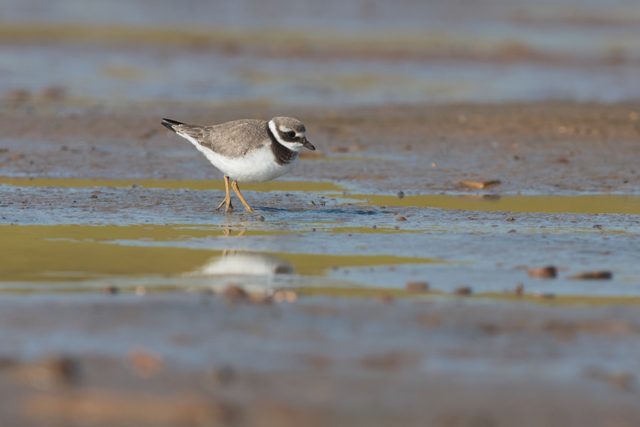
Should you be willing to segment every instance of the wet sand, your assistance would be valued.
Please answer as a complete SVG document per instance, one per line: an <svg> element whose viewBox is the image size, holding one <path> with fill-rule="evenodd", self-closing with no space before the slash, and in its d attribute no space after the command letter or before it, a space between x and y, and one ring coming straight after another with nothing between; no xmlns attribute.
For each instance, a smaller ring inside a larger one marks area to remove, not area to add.
<svg viewBox="0 0 640 427"><path fill-rule="evenodd" d="M638 419L635 353L640 322L638 308L602 307L594 309L546 307L524 304L478 304L462 299L445 301L395 301L390 304L374 301L304 298L294 303L262 304L204 294L154 294L142 296L106 295L43 297L4 297L0 312L2 341L18 347L29 342L27 357L17 358L9 351L2 362L3 419L24 425L87 425L257 425L261 426L334 425L514 425L633 425ZM43 359L42 352L67 355ZM38 321L29 313L38 310Z"/></svg>
<svg viewBox="0 0 640 427"><path fill-rule="evenodd" d="M371 189L389 194L403 191L408 195L459 190L459 181L496 179L501 181L499 193L534 192L540 194L561 194L566 191L611 192L635 194L639 177L635 161L640 135L640 104L580 104L545 102L533 104L422 106L339 109L297 109L297 116L306 123L321 153L306 153L300 166L285 178L295 180L345 182L361 191ZM24 103L6 103L0 123L5 133L0 160L3 176L23 177L199 180L220 179L221 175L185 143L157 126L161 114L196 123L218 123L243 117L268 118L290 112L288 108L232 107L207 107L198 103L140 105L132 104L121 113L52 114L55 104L33 101ZM142 115L134 111L144 107Z"/></svg>
<svg viewBox="0 0 640 427"><path fill-rule="evenodd" d="M493 105L466 104L345 108L301 108L297 113L321 155L303 157L294 173L272 183L246 187L245 196L261 213L225 215L214 210L223 194L221 176L184 141L166 133L159 123L159 114L203 124L245 117L270 117L288 112L284 107L201 108L201 104L168 102L119 112L90 110L56 116L56 101L33 100L4 102L0 146L0 235L2 239L0 338L4 343L0 387L3 419L22 425L269 425L624 426L639 423L637 378L640 278L638 267L640 104L588 104L557 102ZM557 267L556 279L533 278L527 270L548 265ZM580 281L573 276L593 270L612 272L612 278Z"/></svg>
<svg viewBox="0 0 640 427"><path fill-rule="evenodd" d="M3 5L0 26L0 414L2 425L103 426L173 425L270 426L639 426L637 346L640 329L640 151L639 6L627 1L559 0L353 1L216 1L184 0L179 5L138 0L93 2L24 0ZM190 144L159 125L162 117L202 124L283 115L301 118L317 151L306 152L293 172L274 182L242 186L245 197L260 213L247 215L241 208L228 215L214 210L223 196L222 177Z"/></svg>

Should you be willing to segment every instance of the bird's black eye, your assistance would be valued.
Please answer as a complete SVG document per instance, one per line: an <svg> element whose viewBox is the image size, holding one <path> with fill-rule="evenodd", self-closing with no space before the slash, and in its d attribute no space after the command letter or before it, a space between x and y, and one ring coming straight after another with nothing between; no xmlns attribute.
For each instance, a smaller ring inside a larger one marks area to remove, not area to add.
<svg viewBox="0 0 640 427"><path fill-rule="evenodd" d="M290 131L288 132L287 133L288 137L293 138L297 135L296 134L294 131Z"/></svg>

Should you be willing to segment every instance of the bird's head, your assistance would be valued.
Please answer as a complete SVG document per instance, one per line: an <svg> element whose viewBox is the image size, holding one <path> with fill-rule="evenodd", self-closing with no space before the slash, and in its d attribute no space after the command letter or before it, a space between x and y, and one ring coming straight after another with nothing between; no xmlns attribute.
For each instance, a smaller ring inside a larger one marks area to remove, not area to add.
<svg viewBox="0 0 640 427"><path fill-rule="evenodd" d="M288 117L275 117L269 121L268 125L272 133L278 142L291 150L298 152L303 147L307 148L311 150L315 150L315 148L306 138L306 128L301 122L296 119Z"/></svg>

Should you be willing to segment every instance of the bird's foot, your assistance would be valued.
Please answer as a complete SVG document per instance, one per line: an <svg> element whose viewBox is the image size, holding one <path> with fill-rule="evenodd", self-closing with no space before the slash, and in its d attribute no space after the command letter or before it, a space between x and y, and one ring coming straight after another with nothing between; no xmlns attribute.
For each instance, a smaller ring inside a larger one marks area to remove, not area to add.
<svg viewBox="0 0 640 427"><path fill-rule="evenodd" d="M216 209L217 211L220 210L226 203L225 213L228 213L230 209L231 210L235 210L234 209L231 202L231 198L229 197L225 197L221 203Z"/></svg>

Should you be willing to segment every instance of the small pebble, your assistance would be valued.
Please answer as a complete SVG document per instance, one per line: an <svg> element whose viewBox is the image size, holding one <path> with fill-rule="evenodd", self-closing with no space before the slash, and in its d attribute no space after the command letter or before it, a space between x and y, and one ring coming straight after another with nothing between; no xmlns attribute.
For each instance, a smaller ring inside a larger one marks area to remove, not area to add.
<svg viewBox="0 0 640 427"><path fill-rule="evenodd" d="M52 86L47 87L43 88L39 95L46 100L60 100L64 98L66 94L66 90L62 87Z"/></svg>
<svg viewBox="0 0 640 427"><path fill-rule="evenodd" d="M232 367L228 366L223 366L212 371L213 376L217 382L224 386L230 385L234 380L236 376L235 372Z"/></svg>
<svg viewBox="0 0 640 427"><path fill-rule="evenodd" d="M252 303L261 304L271 304L273 301L273 297L264 292L254 292L249 294L249 298Z"/></svg>
<svg viewBox="0 0 640 427"><path fill-rule="evenodd" d="M545 267L529 269L528 273L530 277L541 278L555 278L557 275L557 268L553 266L547 266Z"/></svg>
<svg viewBox="0 0 640 427"><path fill-rule="evenodd" d="M388 294L384 294L378 297L378 301L384 304L389 304L393 303L394 299L391 295Z"/></svg>
<svg viewBox="0 0 640 427"><path fill-rule="evenodd" d="M470 295L472 294L472 290L471 287L458 287L460 288L456 288L454 292L457 295Z"/></svg>
<svg viewBox="0 0 640 427"><path fill-rule="evenodd" d="M288 290L278 290L280 291L276 291L273 295L273 300L277 302L286 302L284 301L291 303L295 302L297 299L297 295L294 291Z"/></svg>
<svg viewBox="0 0 640 427"><path fill-rule="evenodd" d="M515 218L513 217L509 217L505 220L511 222L515 221Z"/></svg>
<svg viewBox="0 0 640 427"><path fill-rule="evenodd" d="M570 277L571 279L586 280L605 280L612 279L613 275L611 271L593 271L589 272L584 272L574 275Z"/></svg>
<svg viewBox="0 0 640 427"><path fill-rule="evenodd" d="M29 366L26 372L29 382L37 388L41 389L45 389L58 384L72 384L78 380L80 372L80 367L78 361L65 356L61 357L50 357L42 361Z"/></svg>
<svg viewBox="0 0 640 427"><path fill-rule="evenodd" d="M128 355L128 359L138 375L143 378L147 378L161 369L163 364L162 358L158 355L150 352L144 349L133 349Z"/></svg>
<svg viewBox="0 0 640 427"><path fill-rule="evenodd" d="M397 197L400 199L402 199L405 195L406 194L402 191L400 191L397 193Z"/></svg>
<svg viewBox="0 0 640 427"><path fill-rule="evenodd" d="M264 216L258 216L257 219L259 221L264 222L265 220Z"/></svg>
<svg viewBox="0 0 640 427"><path fill-rule="evenodd" d="M592 227L595 229L601 229L604 227L601 225L597 224Z"/></svg>
<svg viewBox="0 0 640 427"><path fill-rule="evenodd" d="M463 186L475 189L487 189L495 186L500 184L501 182L498 180L488 180L484 181L459 181L459 183Z"/></svg>
<svg viewBox="0 0 640 427"><path fill-rule="evenodd" d="M417 293L425 292L429 291L429 286L428 282L422 281L410 281L406 283L406 289L408 292Z"/></svg>
<svg viewBox="0 0 640 427"><path fill-rule="evenodd" d="M120 291L119 290L116 286L106 286L102 288L102 292L106 294L116 294Z"/></svg>
<svg viewBox="0 0 640 427"><path fill-rule="evenodd" d="M233 298L244 298L248 297L246 292L243 288L238 285L231 285L224 289L223 294L228 297Z"/></svg>
<svg viewBox="0 0 640 427"><path fill-rule="evenodd" d="M372 227L374 230L377 229L377 225L373 225Z"/></svg>
<svg viewBox="0 0 640 427"><path fill-rule="evenodd" d="M396 218L396 221L407 221L407 220L404 216L400 216Z"/></svg>

